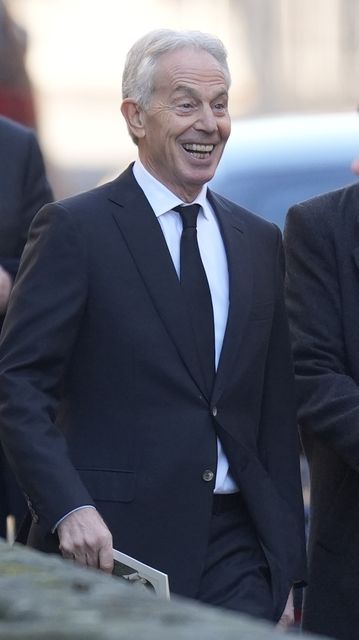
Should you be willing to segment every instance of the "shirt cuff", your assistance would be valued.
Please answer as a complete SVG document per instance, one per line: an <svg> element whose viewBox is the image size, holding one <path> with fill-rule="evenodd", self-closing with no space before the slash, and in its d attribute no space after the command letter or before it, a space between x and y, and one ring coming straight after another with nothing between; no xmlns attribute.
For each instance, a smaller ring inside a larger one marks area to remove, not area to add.
<svg viewBox="0 0 359 640"><path fill-rule="evenodd" d="M66 514L60 519L59 519L51 530L51 533L55 533L56 530L60 523L71 514L82 509L87 508L91 508L95 509L94 505L83 505L81 506L76 508L72 510Z"/></svg>

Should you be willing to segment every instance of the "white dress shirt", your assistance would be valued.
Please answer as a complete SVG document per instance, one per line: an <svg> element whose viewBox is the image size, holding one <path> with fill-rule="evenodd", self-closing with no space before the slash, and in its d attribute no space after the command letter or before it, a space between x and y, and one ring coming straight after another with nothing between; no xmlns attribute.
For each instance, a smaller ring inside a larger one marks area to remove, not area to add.
<svg viewBox="0 0 359 640"><path fill-rule="evenodd" d="M197 238L202 261L205 269L211 293L214 318L215 348L215 365L217 369L227 322L229 302L228 267L226 254L217 219L207 197L207 185L204 185L194 201L201 206L197 221ZM149 173L138 159L135 163L133 169L134 176L150 204L159 222L175 267L178 277L180 272L180 240L182 232L182 221L179 213L172 209L184 202ZM224 453L220 442L217 437L217 448L218 454L215 489L215 493L230 493L239 490L230 473L228 461Z"/></svg>

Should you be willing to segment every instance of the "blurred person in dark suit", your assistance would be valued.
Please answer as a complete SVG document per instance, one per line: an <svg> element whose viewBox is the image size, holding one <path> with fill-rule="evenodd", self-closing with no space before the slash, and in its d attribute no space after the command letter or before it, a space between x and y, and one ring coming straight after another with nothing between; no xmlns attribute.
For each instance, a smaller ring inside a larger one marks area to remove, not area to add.
<svg viewBox="0 0 359 640"><path fill-rule="evenodd" d="M285 239L287 274L287 301L292 337L298 401L298 413L304 448L309 462L311 490L309 541L309 577L304 600L303 625L304 630L342 640L356 640L359 636L359 613L358 602L359 580L359 298L359 184L354 185L315 198L294 207L288 213L285 230Z"/></svg>
<svg viewBox="0 0 359 640"><path fill-rule="evenodd" d="M4 1L0 0L0 113L31 128L36 128L36 112L32 85L26 68L27 32L15 22L8 10Z"/></svg>
<svg viewBox="0 0 359 640"><path fill-rule="evenodd" d="M17 272L21 255L25 244L30 223L37 212L44 204L52 200L52 193L46 178L42 155L35 135L31 130L6 118L0 117L0 332L4 318L13 282ZM19 522L24 508L24 501L7 466L4 462L3 453L0 448L0 536L5 536L7 515L14 514Z"/></svg>
<svg viewBox="0 0 359 640"><path fill-rule="evenodd" d="M138 150L138 160L113 181L91 191L44 207L34 219L9 305L0 348L0 386L1 438L24 490L31 515L28 543L45 551L59 552L78 563L112 571L112 545L169 574L171 591L202 601L277 621L282 614L292 585L305 577L305 542L293 371L283 293L282 236L276 227L207 189L230 133L228 98L230 79L225 48L217 38L198 32L159 30L142 37L131 49L124 69L122 113Z"/></svg>

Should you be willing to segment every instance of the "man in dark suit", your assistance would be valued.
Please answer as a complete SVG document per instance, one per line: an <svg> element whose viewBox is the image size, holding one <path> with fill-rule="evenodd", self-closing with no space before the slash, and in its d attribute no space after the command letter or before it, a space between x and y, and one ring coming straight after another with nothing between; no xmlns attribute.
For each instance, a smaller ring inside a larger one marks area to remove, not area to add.
<svg viewBox="0 0 359 640"><path fill-rule="evenodd" d="M13 282L17 271L21 254L25 244L30 223L37 212L43 205L52 199L52 194L46 178L42 155L34 133L29 129L6 118L0 117L0 332ZM19 522L25 509L24 501L6 464L0 446L0 536L4 537L6 533L6 515L13 514Z"/></svg>
<svg viewBox="0 0 359 640"><path fill-rule="evenodd" d="M139 153L138 160L113 182L43 209L35 219L11 300L1 348L0 394L1 438L25 491L32 516L29 543L41 549L60 549L64 557L112 571L112 545L169 574L172 592L273 620L280 618L292 584L304 578L304 532L291 356L283 297L281 238L278 229L207 189L230 132L228 105L229 74L224 47L217 39L202 33L160 30L143 37L129 52L124 72L122 112Z"/></svg>
<svg viewBox="0 0 359 640"><path fill-rule="evenodd" d="M344 640L358 640L359 615L357 597L359 582L359 340L358 324L359 304L359 184L315 198L292 208L288 214L285 233L287 272L287 298L293 341L299 415L304 447L309 461L311 484L311 509L309 543L309 577L304 606L303 625L306 630Z"/></svg>

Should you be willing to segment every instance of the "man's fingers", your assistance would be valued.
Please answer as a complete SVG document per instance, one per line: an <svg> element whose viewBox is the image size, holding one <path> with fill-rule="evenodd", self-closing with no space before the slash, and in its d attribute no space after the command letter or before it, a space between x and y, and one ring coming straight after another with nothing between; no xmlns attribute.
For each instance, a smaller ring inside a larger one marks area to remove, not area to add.
<svg viewBox="0 0 359 640"><path fill-rule="evenodd" d="M74 559L74 554L70 551L65 550L61 545L59 547L62 555L64 559Z"/></svg>
<svg viewBox="0 0 359 640"><path fill-rule="evenodd" d="M112 537L110 532L99 514L95 509L89 508L84 508L71 513L58 525L59 547L64 558L73 560L77 563L83 565L101 569L107 572L111 572L113 567L112 550Z"/></svg>
<svg viewBox="0 0 359 640"><path fill-rule="evenodd" d="M107 573L112 573L114 562L112 552L112 543L111 546L102 547L99 551L99 568L103 571Z"/></svg>
<svg viewBox="0 0 359 640"><path fill-rule="evenodd" d="M77 545L66 548L64 545L60 545L60 549L62 556L66 559L72 560L81 565L103 570L111 573L113 568L112 544L106 544L103 548L97 540L89 541L85 541L83 547Z"/></svg>

